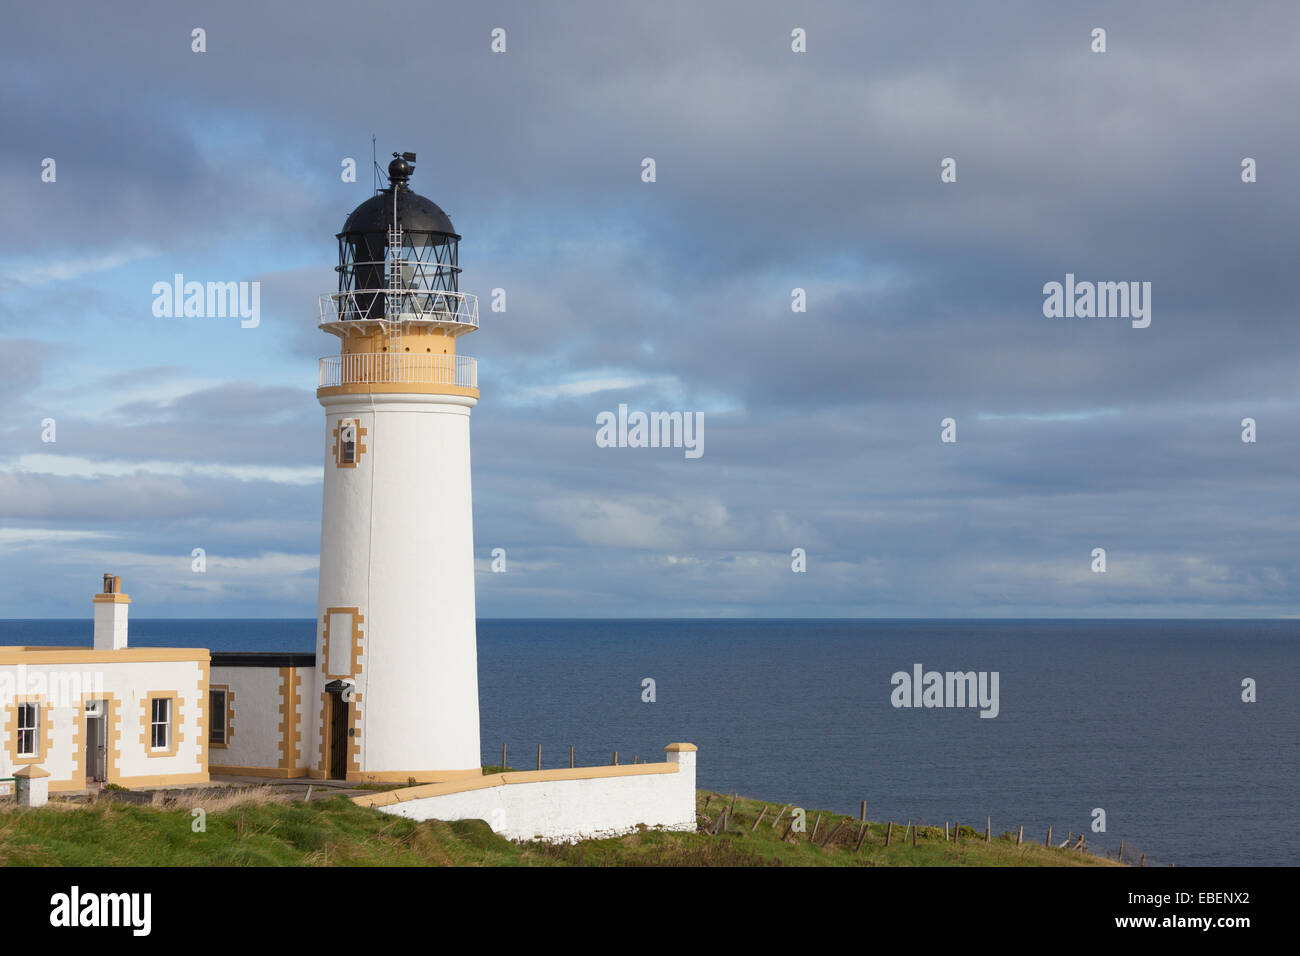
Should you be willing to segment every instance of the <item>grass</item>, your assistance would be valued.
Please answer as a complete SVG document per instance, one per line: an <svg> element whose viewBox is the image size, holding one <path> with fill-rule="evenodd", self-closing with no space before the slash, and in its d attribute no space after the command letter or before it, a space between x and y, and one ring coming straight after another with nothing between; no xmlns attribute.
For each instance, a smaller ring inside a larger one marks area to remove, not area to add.
<svg viewBox="0 0 1300 956"><path fill-rule="evenodd" d="M151 803L152 807L169 807L179 810L190 811L198 807L209 813L220 812L246 806L287 803L292 799L292 795L279 788L267 785L248 788L231 788L188 790L170 792L154 791Z"/></svg>
<svg viewBox="0 0 1300 956"><path fill-rule="evenodd" d="M819 845L840 821L845 821L831 846L813 845L809 833L786 833L789 812L775 829L770 825L780 805L772 805L755 831L750 829L765 803L737 798L734 815L720 835L645 830L627 836L568 845L511 842L494 834L484 821L416 822L359 807L343 796L307 802L285 798L270 786L238 791L190 791L153 807L102 799L85 803L53 801L44 810L0 810L0 865L169 866L893 866L993 866L1118 865L1086 853L1027 844L1017 848L1010 833L984 844L983 835L963 826L960 843L944 843L942 827L920 827L916 848L896 824L890 846L884 847L886 825L873 823L859 853L854 851L859 825L854 818L808 810L808 831L821 813L816 836ZM696 794L700 824L711 823L731 798L703 791ZM206 832L193 831L197 808L204 811Z"/></svg>
<svg viewBox="0 0 1300 956"><path fill-rule="evenodd" d="M861 825L858 818L814 809L806 810L806 833L787 832L791 817L787 809L776 827L771 826L782 806L741 797L735 800L735 811L722 835L702 839L729 840L774 864L800 866L1112 866L1121 864L1080 851L1051 848L1027 841L1016 847L1014 833L1002 833L985 844L983 831L962 825L958 839L945 841L944 826L917 825L916 846L906 823L894 823L889 846L885 846L888 822L870 822L860 849L856 849ZM721 809L731 805L731 796L702 791L697 796L697 813L713 822ZM753 825L764 807L769 809L755 830ZM833 831L836 839L826 844ZM814 826L816 843L812 841Z"/></svg>

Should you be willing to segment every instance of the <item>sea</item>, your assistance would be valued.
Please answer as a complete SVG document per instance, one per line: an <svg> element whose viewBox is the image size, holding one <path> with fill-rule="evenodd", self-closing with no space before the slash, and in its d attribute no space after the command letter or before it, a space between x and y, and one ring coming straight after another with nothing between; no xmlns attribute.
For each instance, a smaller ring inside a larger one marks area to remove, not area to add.
<svg viewBox="0 0 1300 956"><path fill-rule="evenodd" d="M499 765L504 743L507 763L517 769L546 768L568 766L570 746L578 766L661 759L669 741L698 745L698 786L803 808L857 815L864 800L871 820L971 825L1042 842L1051 826L1054 843L1084 833L1091 851L1116 853L1122 840L1126 859L1146 854L1146 866L1300 864L1300 830L1296 818L1300 746L1300 621L1190 620L545 620L479 620L478 633L482 761ZM196 646L225 651L312 651L315 631L312 620L144 620L130 623L133 646ZM894 675L912 676L917 665L925 671L997 674L997 716L982 717L980 706L894 706L906 698ZM0 644L89 644L89 620L0 621Z"/></svg>

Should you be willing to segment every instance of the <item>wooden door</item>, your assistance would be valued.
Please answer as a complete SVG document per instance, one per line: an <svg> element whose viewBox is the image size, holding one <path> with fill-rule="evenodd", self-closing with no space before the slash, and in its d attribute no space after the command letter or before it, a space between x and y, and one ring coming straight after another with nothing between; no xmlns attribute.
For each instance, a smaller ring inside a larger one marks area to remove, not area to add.
<svg viewBox="0 0 1300 956"><path fill-rule="evenodd" d="M106 723L104 713L105 704L100 703L100 716L87 716L86 721L85 744L86 774L87 783L102 783L106 781L107 745L105 731Z"/></svg>
<svg viewBox="0 0 1300 956"><path fill-rule="evenodd" d="M329 729L330 749L330 767L329 776L333 779L345 779L347 770L349 718L350 704L343 699L342 693L333 693L330 697L330 725Z"/></svg>

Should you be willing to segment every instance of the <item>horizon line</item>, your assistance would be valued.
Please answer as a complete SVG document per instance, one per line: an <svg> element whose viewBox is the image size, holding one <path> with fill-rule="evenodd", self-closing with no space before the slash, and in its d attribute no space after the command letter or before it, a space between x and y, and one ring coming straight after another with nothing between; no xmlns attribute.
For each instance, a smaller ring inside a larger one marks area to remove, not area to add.
<svg viewBox="0 0 1300 956"><path fill-rule="evenodd" d="M1230 622L1299 621L1299 614L1288 617L1262 617L1258 616L1236 617L1164 617L1146 616L1142 617L964 616L937 617L917 616L860 617L733 617L729 616L623 617L588 616L580 617L541 616L485 617L476 618L476 622L536 622L540 621L563 622L602 621L629 622L706 622L752 623L773 622L839 623L850 622L1011 622L1034 621L1085 622L1141 622L1226 621ZM131 619L133 623L178 621L249 622L314 622L314 617L139 617ZM0 623L65 622L88 622L90 617L42 617L38 618L0 618Z"/></svg>

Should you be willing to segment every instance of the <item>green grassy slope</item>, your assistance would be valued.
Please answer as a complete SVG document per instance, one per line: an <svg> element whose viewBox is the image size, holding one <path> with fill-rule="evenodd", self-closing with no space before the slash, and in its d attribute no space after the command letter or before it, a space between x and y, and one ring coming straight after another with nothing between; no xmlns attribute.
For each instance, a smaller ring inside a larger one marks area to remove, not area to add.
<svg viewBox="0 0 1300 956"><path fill-rule="evenodd" d="M721 834L648 832L563 846L512 843L496 835L481 821L417 823L356 806L342 796L308 803L256 800L206 812L206 832L194 832L192 810L186 806L142 806L105 800L76 805L55 805L36 811L10 809L0 812L0 865L177 866L284 865L477 866L642 865L969 866L1117 865L1086 853L1027 844L1016 848L1013 838L994 838L990 844L965 827L959 843L944 842L942 828L920 828L916 847L897 824L889 847L884 846L886 824L873 824L859 851L854 852L860 827L854 819L822 813L815 840L821 844L841 820L845 822L830 845L813 845L809 833L786 833L788 813L774 829L770 824L780 807L773 804L757 829L751 828L764 804L741 798L728 825ZM730 804L730 797L700 792L697 803L701 823L715 823L719 809ZM807 811L808 831L812 830L819 811ZM203 807L201 795L190 802Z"/></svg>

